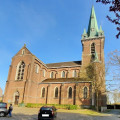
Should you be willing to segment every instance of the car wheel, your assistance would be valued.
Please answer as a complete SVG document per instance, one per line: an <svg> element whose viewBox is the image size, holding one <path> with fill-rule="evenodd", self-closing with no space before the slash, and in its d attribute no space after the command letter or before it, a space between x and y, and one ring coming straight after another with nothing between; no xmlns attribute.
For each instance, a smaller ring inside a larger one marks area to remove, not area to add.
<svg viewBox="0 0 120 120"><path fill-rule="evenodd" d="M0 117L4 117L5 115L5 113L4 112L0 112Z"/></svg>

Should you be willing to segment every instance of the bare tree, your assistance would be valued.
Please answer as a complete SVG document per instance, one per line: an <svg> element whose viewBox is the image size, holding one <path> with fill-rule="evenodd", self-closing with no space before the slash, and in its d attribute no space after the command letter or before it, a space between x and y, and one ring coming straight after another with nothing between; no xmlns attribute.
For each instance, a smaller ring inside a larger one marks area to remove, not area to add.
<svg viewBox="0 0 120 120"><path fill-rule="evenodd" d="M116 50L115 50L111 52L110 52L108 56L109 57L108 64L110 66L110 70L112 77L112 81L113 79L112 83L114 84L114 83L118 84L118 85L120 89L120 51ZM114 81L115 82L113 82L113 81Z"/></svg>
<svg viewBox="0 0 120 120"><path fill-rule="evenodd" d="M117 27L116 28L118 32L118 34L116 36L118 39L120 35L120 0L96 0L96 2L100 2L105 5L109 5L109 11L114 13L115 14L115 18L111 18L111 17L107 15L108 20L115 24Z"/></svg>
<svg viewBox="0 0 120 120"><path fill-rule="evenodd" d="M108 56L109 58L108 64L113 66L117 66L120 67L120 51L116 50L115 50L111 52L110 52Z"/></svg>
<svg viewBox="0 0 120 120"><path fill-rule="evenodd" d="M106 80L107 86L107 90L109 91L110 97L111 97L113 101L111 101L115 103L119 101L119 98L118 100L120 93L120 89L119 91L120 87L120 51L116 50L115 50L111 52L110 52L108 56L108 59L107 66L109 66L108 73L108 80Z"/></svg>
<svg viewBox="0 0 120 120"><path fill-rule="evenodd" d="M113 97L114 103L117 103L119 100L118 95L119 97L119 91L117 90L116 89L113 93Z"/></svg>
<svg viewBox="0 0 120 120"><path fill-rule="evenodd" d="M95 94L96 98L96 107L98 112L99 110L99 105L100 107L102 103L101 102L101 101L105 101L106 103L106 99L102 97L101 97L103 93L104 95L106 91L105 86L105 69L104 64L103 64L100 62L92 62L94 63L90 63L86 68L86 77L90 80L92 81L92 92Z"/></svg>

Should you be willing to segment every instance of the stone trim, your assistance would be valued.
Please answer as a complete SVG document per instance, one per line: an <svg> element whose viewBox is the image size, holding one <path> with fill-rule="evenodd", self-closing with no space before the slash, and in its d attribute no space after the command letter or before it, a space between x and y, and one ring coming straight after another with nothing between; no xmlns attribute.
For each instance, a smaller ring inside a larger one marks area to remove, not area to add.
<svg viewBox="0 0 120 120"><path fill-rule="evenodd" d="M103 37L97 37L91 38L89 37L85 39L81 39L81 41L87 41L96 40L97 39L98 40L102 38L105 39L105 36L101 36Z"/></svg>

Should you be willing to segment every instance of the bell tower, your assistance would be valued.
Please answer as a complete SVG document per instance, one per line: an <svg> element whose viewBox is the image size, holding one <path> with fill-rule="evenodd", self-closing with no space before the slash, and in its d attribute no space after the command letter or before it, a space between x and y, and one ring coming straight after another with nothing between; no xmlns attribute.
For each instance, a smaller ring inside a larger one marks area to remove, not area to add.
<svg viewBox="0 0 120 120"><path fill-rule="evenodd" d="M95 89L92 89L92 100L91 104L93 105L100 106L105 106L106 104L106 98L105 89L106 91L105 85L105 81L104 70L105 72L104 63L104 39L105 41L104 33L101 26L100 27L99 29L98 26L97 21L95 13L94 6L92 6L89 22L87 33L85 29L84 28L84 32L83 32L81 41L83 49L82 54L82 66L81 73L84 73L80 75L82 76L80 77L85 77L81 75L83 75L87 72L86 71L85 69L89 64L90 63L95 63L97 67L96 66L96 70L98 73L99 78L96 78L96 81L98 82L94 82L94 79L93 82L98 84L95 85L98 86L98 85L100 86L99 89L96 90L97 87L94 86ZM98 96L95 98L95 95L98 95L99 93L99 99ZM99 74L100 72L101 73L100 75L102 76L99 76ZM101 68L100 66L97 65L101 65ZM99 66L99 70L98 69Z"/></svg>
<svg viewBox="0 0 120 120"><path fill-rule="evenodd" d="M82 53L82 65L85 66L89 64L90 62L99 61L103 63L104 65L104 42L105 36L104 38L104 33L101 26L100 27L99 29L98 26L97 21L95 13L94 6L92 6L90 17L89 22L87 33L85 28L84 31L85 32L83 32L81 41L82 45L83 48L81 49L83 50Z"/></svg>

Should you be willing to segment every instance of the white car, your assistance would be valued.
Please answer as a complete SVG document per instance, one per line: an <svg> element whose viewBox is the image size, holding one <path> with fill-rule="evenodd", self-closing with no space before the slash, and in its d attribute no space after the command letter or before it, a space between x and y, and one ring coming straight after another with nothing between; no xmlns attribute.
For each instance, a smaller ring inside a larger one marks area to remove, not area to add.
<svg viewBox="0 0 120 120"><path fill-rule="evenodd" d="M1 102L0 103L0 117L3 117L7 115L8 113L7 107L7 103Z"/></svg>

